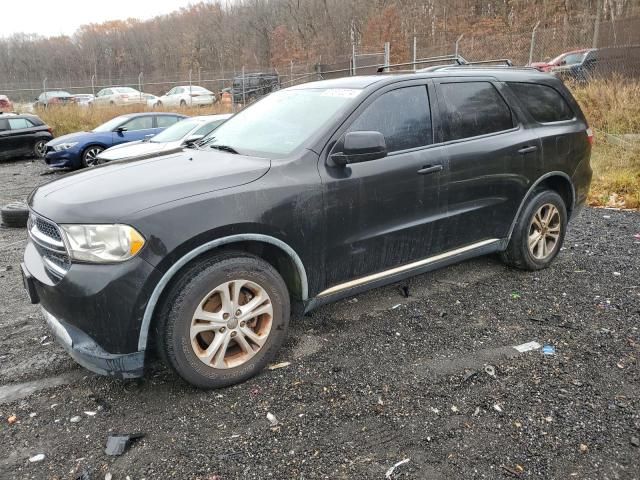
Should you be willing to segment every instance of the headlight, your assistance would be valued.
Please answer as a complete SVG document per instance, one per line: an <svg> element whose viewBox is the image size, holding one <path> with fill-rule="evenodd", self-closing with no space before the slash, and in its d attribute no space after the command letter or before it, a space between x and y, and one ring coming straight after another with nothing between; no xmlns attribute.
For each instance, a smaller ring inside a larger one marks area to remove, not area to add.
<svg viewBox="0 0 640 480"><path fill-rule="evenodd" d="M85 262L98 263L107 263L120 262L130 259L141 250L145 243L145 239L134 228L127 225L61 225L72 259Z"/></svg>
<svg viewBox="0 0 640 480"><path fill-rule="evenodd" d="M79 143L77 142L66 142L53 146L54 151L61 151L69 149L73 147Z"/></svg>

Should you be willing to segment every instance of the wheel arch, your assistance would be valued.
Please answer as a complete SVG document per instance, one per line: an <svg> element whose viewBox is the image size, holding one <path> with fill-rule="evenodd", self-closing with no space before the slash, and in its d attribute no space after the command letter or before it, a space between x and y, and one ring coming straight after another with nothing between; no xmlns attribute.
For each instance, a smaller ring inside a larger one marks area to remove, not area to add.
<svg viewBox="0 0 640 480"><path fill-rule="evenodd" d="M190 250L172 264L156 285L145 308L139 335L138 350L146 350L150 331L155 312L160 302L161 296L182 271L195 261L223 251L236 250L254 254L273 266L283 278L292 297L304 301L308 299L308 280L305 267L301 259L294 249L282 240L269 235L253 233L245 233L222 237L209 241Z"/></svg>
<svg viewBox="0 0 640 480"><path fill-rule="evenodd" d="M553 171L545 174L540 177L531 185L520 204L512 222L504 245L506 246L510 240L519 217L526 204L532 197L534 193L542 187L556 192L564 199L569 219L575 205L575 189L572 180L566 173L559 171Z"/></svg>

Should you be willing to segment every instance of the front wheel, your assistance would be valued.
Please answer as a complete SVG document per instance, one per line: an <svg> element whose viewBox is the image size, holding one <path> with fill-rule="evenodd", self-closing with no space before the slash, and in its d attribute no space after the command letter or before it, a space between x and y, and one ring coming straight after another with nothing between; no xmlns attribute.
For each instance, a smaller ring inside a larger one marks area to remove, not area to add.
<svg viewBox="0 0 640 480"><path fill-rule="evenodd" d="M568 217L565 202L559 194L550 190L544 190L539 192L526 204L517 221L509 243L506 250L502 254L502 258L508 265L527 270L539 270L548 267L561 249L566 233Z"/></svg>
<svg viewBox="0 0 640 480"><path fill-rule="evenodd" d="M172 288L160 311L158 327L156 331L160 355L171 368L186 381L199 388L219 388L245 381L260 372L274 357L285 338L288 328L290 312L290 303L287 288L281 276L271 265L254 256L238 252L218 255L190 268Z"/></svg>
<svg viewBox="0 0 640 480"><path fill-rule="evenodd" d="M81 158L81 162L83 167L93 167L98 165L98 155L105 149L101 147L93 145L95 146L91 146L84 151Z"/></svg>

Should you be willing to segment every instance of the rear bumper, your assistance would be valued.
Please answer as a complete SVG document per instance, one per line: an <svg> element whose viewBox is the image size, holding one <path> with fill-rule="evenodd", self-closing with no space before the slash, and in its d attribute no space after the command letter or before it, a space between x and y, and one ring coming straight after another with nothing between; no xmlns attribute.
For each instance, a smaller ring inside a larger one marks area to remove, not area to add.
<svg viewBox="0 0 640 480"><path fill-rule="evenodd" d="M99 374L113 376L124 379L142 377L144 370L144 351L125 354L110 354L103 349L85 333L69 324L55 317L42 307L43 314L47 324L58 342L78 364L91 371Z"/></svg>

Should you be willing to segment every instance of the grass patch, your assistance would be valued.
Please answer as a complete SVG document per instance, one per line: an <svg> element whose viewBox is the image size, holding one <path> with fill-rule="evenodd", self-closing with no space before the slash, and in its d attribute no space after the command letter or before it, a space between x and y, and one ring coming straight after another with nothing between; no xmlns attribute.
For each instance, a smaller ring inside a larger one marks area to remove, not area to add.
<svg viewBox="0 0 640 480"><path fill-rule="evenodd" d="M626 80L618 76L605 80L594 80L585 85L569 85L587 118L589 125L595 130L595 144L592 152L591 163L594 173L589 199L589 203L594 206L605 206L625 208L640 208L640 150L612 144L607 139L607 135L640 134L640 82Z"/></svg>

